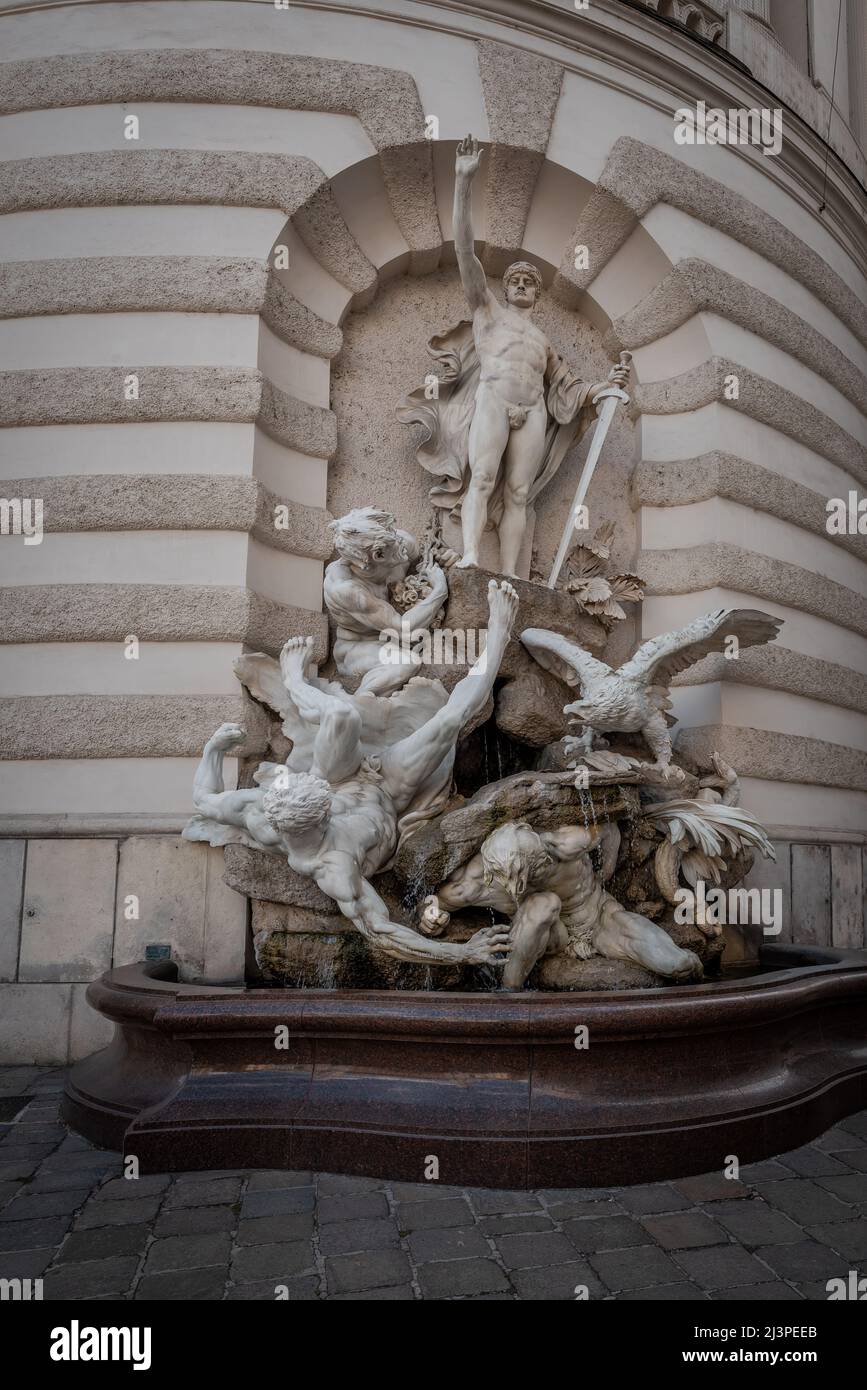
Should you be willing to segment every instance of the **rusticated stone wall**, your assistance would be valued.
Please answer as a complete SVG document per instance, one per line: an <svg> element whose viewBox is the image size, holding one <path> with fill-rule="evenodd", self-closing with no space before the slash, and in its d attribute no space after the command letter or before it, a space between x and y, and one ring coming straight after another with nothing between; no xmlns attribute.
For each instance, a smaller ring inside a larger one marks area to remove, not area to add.
<svg viewBox="0 0 867 1390"><path fill-rule="evenodd" d="M3 901L0 1046L12 1057L47 1059L86 1049L85 980L168 939L192 977L236 979L242 969L245 900L220 888L217 851L178 843L199 744L222 718L247 720L249 757L266 749L269 729L235 683L230 663L245 648L273 650L293 631L327 638L319 597L329 518L350 502L399 500L400 521L420 521L425 485L404 442L388 497L364 495L387 477L381 440L395 441L388 362L377 378L375 345L415 313L391 345L395 398L427 369L419 344L459 307L449 224L455 142L471 128L488 149L475 210L482 256L493 280L514 255L534 259L546 279L546 321L569 360L599 370L624 347L635 353L633 410L617 424L589 499L592 523L616 516L618 561L650 581L637 636L652 636L716 605L761 606L785 619L779 643L731 662L709 661L677 678L676 707L691 747L721 749L741 770L744 802L769 824L781 850L775 881L787 888L793 936L857 939L863 928L867 658L865 538L827 533L826 502L867 485L867 293L863 132L834 127L829 156L813 105L789 101L779 157L747 147L677 147L672 112L701 99L726 108L759 105L788 70L768 26L739 11L709 46L639 6L600 0L586 13L530 1L439 6L440 28L408 0L276 10L269 0L160 3L158 42L139 5L77 3L56 9L0 4L0 467L3 496L43 499L43 542L0 537ZM536 539L543 554L555 548L581 450L539 502ZM145 905L135 933L119 928L118 903L132 893ZM127 116L138 116L138 139L125 139ZM708 24L725 6L698 4Z"/></svg>

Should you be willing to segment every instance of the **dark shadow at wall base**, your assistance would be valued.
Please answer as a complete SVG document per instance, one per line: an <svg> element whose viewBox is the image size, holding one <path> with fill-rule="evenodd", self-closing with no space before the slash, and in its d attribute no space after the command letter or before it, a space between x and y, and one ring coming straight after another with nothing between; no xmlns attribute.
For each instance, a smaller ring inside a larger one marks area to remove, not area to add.
<svg viewBox="0 0 867 1390"><path fill-rule="evenodd" d="M112 1044L72 1068L64 1100L64 1119L94 1143L137 1155L141 1172L229 1168L307 1169L454 1185L511 1188L607 1186L652 1181L726 1169L796 1148L867 1103L867 952L774 945L763 950L763 973L736 981L618 993L453 994L351 991L222 989L178 984L173 966L140 964L110 972L88 989L89 1002L117 1025Z"/></svg>

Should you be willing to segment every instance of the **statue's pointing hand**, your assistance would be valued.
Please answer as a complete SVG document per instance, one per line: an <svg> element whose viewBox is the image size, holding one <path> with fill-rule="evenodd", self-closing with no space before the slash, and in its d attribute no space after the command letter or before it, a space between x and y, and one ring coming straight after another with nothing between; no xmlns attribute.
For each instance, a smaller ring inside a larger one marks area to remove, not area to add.
<svg viewBox="0 0 867 1390"><path fill-rule="evenodd" d="M456 176L471 179L477 171L484 151L480 148L478 142L469 134L458 143L456 154Z"/></svg>

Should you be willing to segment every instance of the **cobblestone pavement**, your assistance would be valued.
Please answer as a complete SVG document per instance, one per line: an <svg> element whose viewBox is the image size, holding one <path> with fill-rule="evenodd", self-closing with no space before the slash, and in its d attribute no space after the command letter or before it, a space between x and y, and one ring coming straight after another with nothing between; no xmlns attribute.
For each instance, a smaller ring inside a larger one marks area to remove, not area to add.
<svg viewBox="0 0 867 1390"><path fill-rule="evenodd" d="M743 1167L737 1182L717 1174L627 1188L509 1192L293 1172L202 1172L123 1179L119 1154L92 1148L57 1118L63 1071L9 1066L0 1073L0 1278L43 1278L47 1300L274 1300L277 1285L290 1300L416 1299L571 1300L578 1285L586 1285L590 1299L630 1300L827 1299L826 1280L867 1268L867 1111L845 1120L812 1144L774 1160Z"/></svg>

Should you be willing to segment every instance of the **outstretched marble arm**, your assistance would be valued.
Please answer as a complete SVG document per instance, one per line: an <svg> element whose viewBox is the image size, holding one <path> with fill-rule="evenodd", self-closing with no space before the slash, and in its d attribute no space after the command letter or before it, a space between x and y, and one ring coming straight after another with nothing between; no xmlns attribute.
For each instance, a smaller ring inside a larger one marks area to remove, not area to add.
<svg viewBox="0 0 867 1390"><path fill-rule="evenodd" d="M369 882L362 877L350 855L330 855L328 865L314 877L320 889L336 900L341 911L375 948L394 958L428 964L434 963L497 964L508 952L509 928L483 928L465 943L434 942L411 928L390 920L387 906Z"/></svg>

